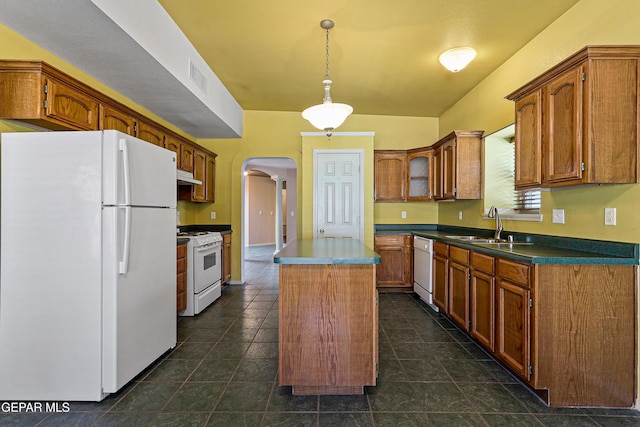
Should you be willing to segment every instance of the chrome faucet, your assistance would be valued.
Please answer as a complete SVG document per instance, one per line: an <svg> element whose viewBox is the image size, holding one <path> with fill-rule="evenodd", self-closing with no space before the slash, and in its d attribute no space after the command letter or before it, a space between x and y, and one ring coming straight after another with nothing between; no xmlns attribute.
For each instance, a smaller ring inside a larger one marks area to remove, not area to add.
<svg viewBox="0 0 640 427"><path fill-rule="evenodd" d="M503 229L503 226L502 221L499 216L498 208L494 205L490 209L488 213L488 217L490 218L494 218L495 220L495 231L494 238L496 239L500 239L500 235Z"/></svg>

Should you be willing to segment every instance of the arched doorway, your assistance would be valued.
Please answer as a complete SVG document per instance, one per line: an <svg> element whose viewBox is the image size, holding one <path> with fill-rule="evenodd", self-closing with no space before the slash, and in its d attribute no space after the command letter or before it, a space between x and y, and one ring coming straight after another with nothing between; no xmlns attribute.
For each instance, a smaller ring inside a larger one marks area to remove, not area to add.
<svg viewBox="0 0 640 427"><path fill-rule="evenodd" d="M245 276L245 261L272 261L273 252L284 244L297 238L297 167L295 161L290 158L261 157L248 159L243 163L242 198L242 250L241 265L243 281Z"/></svg>

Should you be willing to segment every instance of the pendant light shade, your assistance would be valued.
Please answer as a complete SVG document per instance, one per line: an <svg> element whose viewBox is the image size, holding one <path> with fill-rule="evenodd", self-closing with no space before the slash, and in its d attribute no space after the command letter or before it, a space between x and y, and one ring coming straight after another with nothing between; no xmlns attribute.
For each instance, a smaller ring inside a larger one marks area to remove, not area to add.
<svg viewBox="0 0 640 427"><path fill-rule="evenodd" d="M332 83L329 77L329 29L334 27L334 22L325 18L320 24L322 28L326 30L326 73L323 81L324 89L324 96L323 103L305 109L302 113L302 117L307 120L315 127L326 132L327 136L330 137L333 130L342 124L353 111L352 107L346 104L336 103L332 102L330 94L330 87Z"/></svg>
<svg viewBox="0 0 640 427"><path fill-rule="evenodd" d="M458 72L467 66L476 56L476 51L470 47L456 47L458 48L453 48L446 51L440 55L439 60L444 67L453 72Z"/></svg>

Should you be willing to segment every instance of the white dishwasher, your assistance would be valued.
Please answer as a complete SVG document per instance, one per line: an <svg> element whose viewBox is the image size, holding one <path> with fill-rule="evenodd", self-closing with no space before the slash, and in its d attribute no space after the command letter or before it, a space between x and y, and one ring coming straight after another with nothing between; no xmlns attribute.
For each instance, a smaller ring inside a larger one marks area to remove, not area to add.
<svg viewBox="0 0 640 427"><path fill-rule="evenodd" d="M414 236L414 290L420 297L424 301L432 308L436 311L440 311L433 302L433 289L432 285L433 281L432 273L433 257L433 240L418 236Z"/></svg>

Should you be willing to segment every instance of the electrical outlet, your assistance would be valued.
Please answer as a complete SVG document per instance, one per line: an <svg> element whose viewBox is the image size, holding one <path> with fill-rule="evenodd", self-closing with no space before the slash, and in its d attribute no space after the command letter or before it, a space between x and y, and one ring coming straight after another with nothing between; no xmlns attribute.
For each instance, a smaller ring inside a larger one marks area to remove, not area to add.
<svg viewBox="0 0 640 427"><path fill-rule="evenodd" d="M461 220L463 219L463 212L461 211L459 211L458 215L458 219Z"/></svg>
<svg viewBox="0 0 640 427"><path fill-rule="evenodd" d="M210 213L210 218L215 220L216 218L216 213L217 212L213 211L211 212Z"/></svg>
<svg viewBox="0 0 640 427"><path fill-rule="evenodd" d="M406 219L407 218L407 214L406 211L402 211L401 213L401 217L402 219Z"/></svg>
<svg viewBox="0 0 640 427"><path fill-rule="evenodd" d="M552 223L560 224L564 224L565 222L564 209L553 209L552 212Z"/></svg>
<svg viewBox="0 0 640 427"><path fill-rule="evenodd" d="M604 221L605 225L612 225L610 226L616 225L616 208L605 208L605 219Z"/></svg>

